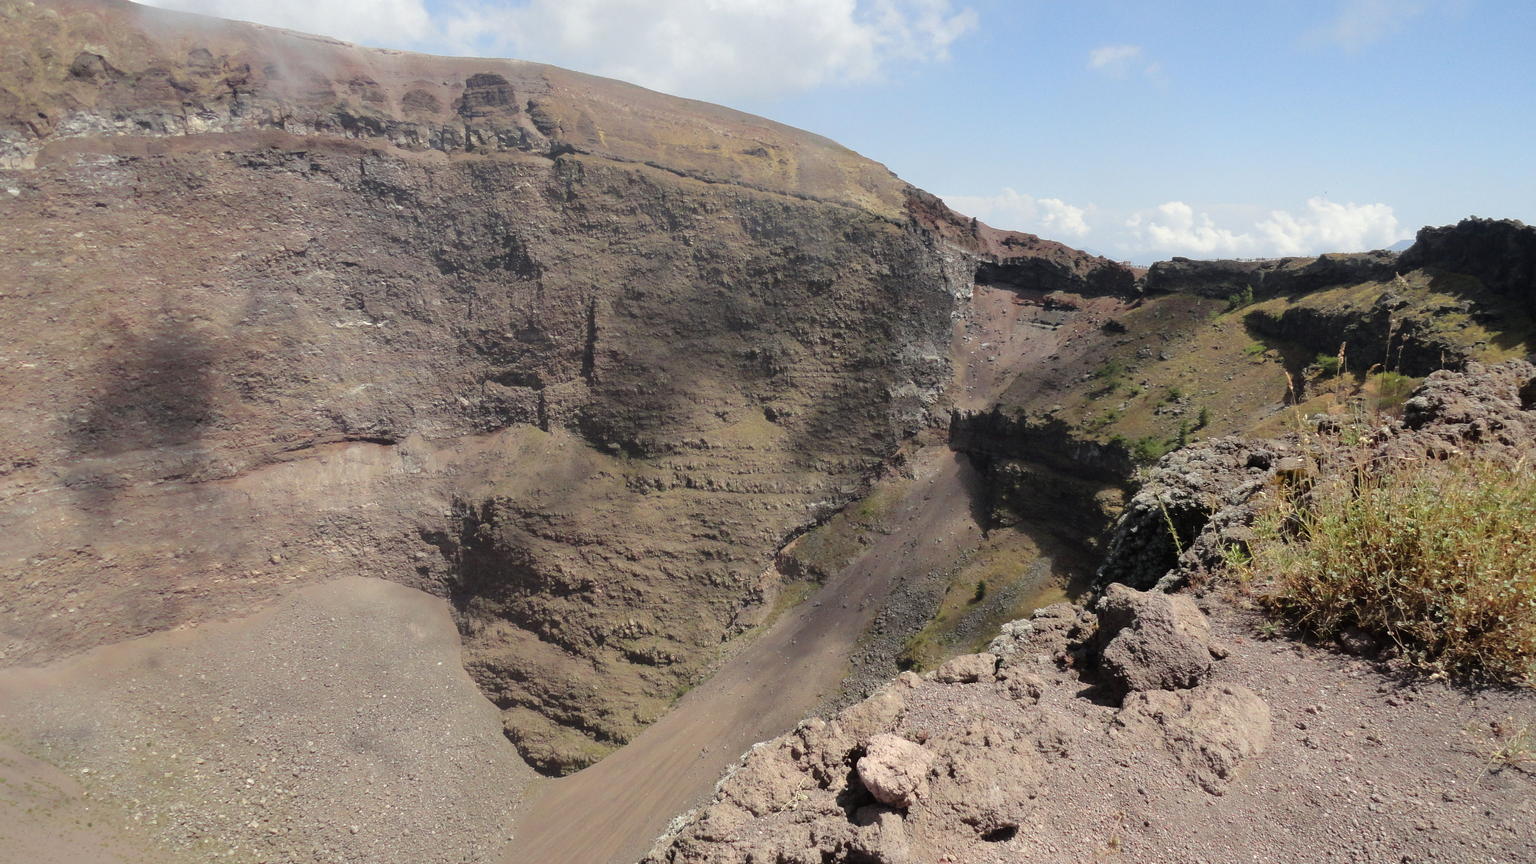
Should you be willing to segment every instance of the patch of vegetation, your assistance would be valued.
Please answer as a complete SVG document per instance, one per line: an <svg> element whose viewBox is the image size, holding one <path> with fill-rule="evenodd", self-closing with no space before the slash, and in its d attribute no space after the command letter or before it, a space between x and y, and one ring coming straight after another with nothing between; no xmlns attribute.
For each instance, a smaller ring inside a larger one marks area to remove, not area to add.
<svg viewBox="0 0 1536 864"><path fill-rule="evenodd" d="M1268 349L1266 345L1260 342L1253 342L1243 348L1242 352L1245 357L1256 358L1265 354Z"/></svg>
<svg viewBox="0 0 1536 864"><path fill-rule="evenodd" d="M1512 717L1494 724L1492 730L1493 740L1479 749L1480 753L1491 772L1513 769L1531 772L1536 766L1536 725L1529 721L1521 722Z"/></svg>
<svg viewBox="0 0 1536 864"><path fill-rule="evenodd" d="M1123 412L1117 409L1110 409L1097 416L1090 418L1083 423L1084 427L1090 431L1099 431L1113 424L1119 420Z"/></svg>
<svg viewBox="0 0 1536 864"><path fill-rule="evenodd" d="M833 516L824 524L809 531L784 551L802 566L813 582L818 582L850 564L866 547L870 531L879 530L901 498L911 481L906 478L889 478L880 482L863 498L851 503Z"/></svg>
<svg viewBox="0 0 1536 864"><path fill-rule="evenodd" d="M1206 428L1209 424L1211 420L1211 413L1209 407L1202 406L1198 413L1197 420L1193 428L1197 430Z"/></svg>
<svg viewBox="0 0 1536 864"><path fill-rule="evenodd" d="M1272 580L1261 596L1268 609L1308 634L1329 638L1356 627L1399 649L1407 660L1425 671L1485 682L1536 687L1536 526L1536 474L1530 467L1461 458L1439 463L1406 465L1372 473L1362 470L1319 484L1307 493L1268 509L1255 526L1260 535L1242 572Z"/></svg>
<svg viewBox="0 0 1536 864"><path fill-rule="evenodd" d="M1384 414L1398 414L1407 398L1421 380L1395 372L1387 371L1370 376L1369 382L1375 393L1375 410Z"/></svg>
<svg viewBox="0 0 1536 864"><path fill-rule="evenodd" d="M1253 290L1250 285L1240 291L1230 294L1226 299L1226 311L1231 312L1252 305L1255 301Z"/></svg>
<svg viewBox="0 0 1536 864"><path fill-rule="evenodd" d="M1137 464L1150 465L1172 450L1177 446L1177 442L1158 436L1145 436L1130 443L1129 448L1132 458Z"/></svg>
<svg viewBox="0 0 1536 864"><path fill-rule="evenodd" d="M985 578L977 582L975 590L970 601L972 605L983 602L986 598L987 594L987 583Z"/></svg>
<svg viewBox="0 0 1536 864"><path fill-rule="evenodd" d="M1321 353L1313 360L1313 365L1317 370L1318 377L1336 377L1342 369L1342 362L1339 356Z"/></svg>
<svg viewBox="0 0 1536 864"><path fill-rule="evenodd" d="M1110 358L1093 371L1092 376L1101 386L1091 395L1096 398L1112 394L1125 383L1123 379L1128 371L1124 363L1117 358Z"/></svg>
<svg viewBox="0 0 1536 864"><path fill-rule="evenodd" d="M1048 539L1043 546L1027 532L1012 528L997 530L962 561L949 578L949 584L932 618L907 641L896 661L901 669L930 670L956 655L984 650L1003 623L1028 616L1033 610L1055 602L1075 598L1087 591L1093 570L1089 562L1076 559L1074 553ZM1056 580L1064 567L1071 573L1067 583ZM1055 563L1048 567L1042 560Z"/></svg>
<svg viewBox="0 0 1536 864"><path fill-rule="evenodd" d="M785 613L805 601L821 587L820 583L807 580L792 580L784 583L780 588L764 621L763 628L769 626Z"/></svg>
<svg viewBox="0 0 1536 864"><path fill-rule="evenodd" d="M1093 371L1093 376L1102 381L1111 381L1116 380L1123 376L1127 371L1123 362L1117 358L1110 358Z"/></svg>

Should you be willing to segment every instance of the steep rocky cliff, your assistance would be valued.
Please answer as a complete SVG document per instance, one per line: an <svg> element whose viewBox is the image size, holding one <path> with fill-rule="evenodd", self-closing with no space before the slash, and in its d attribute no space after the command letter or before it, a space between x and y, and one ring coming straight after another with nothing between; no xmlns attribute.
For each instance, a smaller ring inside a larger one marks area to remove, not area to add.
<svg viewBox="0 0 1536 864"><path fill-rule="evenodd" d="M31 664L126 637L249 610L296 585L358 572L408 583L454 601L472 674L503 712L508 734L532 763L554 773L581 766L629 738L707 667L763 589L764 573L781 542L847 502L903 437L943 416L952 372L952 320L963 317L977 267L990 266L1016 283L1103 293L1135 291L1131 270L1039 239L976 226L871 162L827 140L744 114L537 64L411 55L102 0L0 3L0 243L10 264L0 297L0 414L10 432L0 453L5 598L0 661Z"/></svg>

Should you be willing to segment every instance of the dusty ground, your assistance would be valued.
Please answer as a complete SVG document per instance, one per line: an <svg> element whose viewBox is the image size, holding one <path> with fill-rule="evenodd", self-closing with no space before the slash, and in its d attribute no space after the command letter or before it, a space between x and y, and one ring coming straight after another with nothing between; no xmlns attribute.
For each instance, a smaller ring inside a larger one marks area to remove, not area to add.
<svg viewBox="0 0 1536 864"><path fill-rule="evenodd" d="M91 797L79 781L52 765L22 753L8 744L0 744L0 848L5 850L2 861L32 864L149 864L159 861L177 861L167 851L123 830L128 818L122 808L109 800Z"/></svg>
<svg viewBox="0 0 1536 864"><path fill-rule="evenodd" d="M186 628L107 646L50 666L0 672L0 724L7 750L0 762L1 806L27 815L0 829L13 835L10 850L35 849L40 860L91 862L188 860L369 862L399 860L452 863L488 860L509 831L510 803L532 775L502 734L498 711L484 699L460 665L458 635L443 601L381 579L345 578L296 591L261 613L240 620Z"/></svg>

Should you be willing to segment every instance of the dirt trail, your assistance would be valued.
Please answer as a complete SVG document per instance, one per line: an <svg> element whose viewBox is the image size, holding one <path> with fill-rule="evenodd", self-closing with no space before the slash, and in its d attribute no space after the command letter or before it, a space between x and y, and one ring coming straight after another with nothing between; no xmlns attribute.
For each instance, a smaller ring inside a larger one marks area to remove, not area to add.
<svg viewBox="0 0 1536 864"><path fill-rule="evenodd" d="M893 516L890 534L877 535L874 543L807 601L784 615L767 631L679 701L673 710L626 746L594 766L569 777L534 784L503 860L509 864L551 864L631 862L642 856L671 819L706 797L720 773L752 745L791 728L836 689L847 671L847 656L897 576L945 566L982 533L970 514L979 479L964 458L939 445L920 452L915 461L916 480Z"/></svg>

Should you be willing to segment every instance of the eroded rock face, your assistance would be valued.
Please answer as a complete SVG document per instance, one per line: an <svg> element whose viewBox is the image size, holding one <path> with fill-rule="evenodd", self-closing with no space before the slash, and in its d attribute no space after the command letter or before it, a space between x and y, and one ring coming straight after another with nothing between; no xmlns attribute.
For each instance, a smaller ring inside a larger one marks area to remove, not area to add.
<svg viewBox="0 0 1536 864"><path fill-rule="evenodd" d="M1180 257L1154 263L1149 269L1144 280L1145 290L1150 293L1189 293L1220 299L1247 292L1255 298L1313 290L1324 286L1357 283L1391 278L1399 256L1393 252L1378 251L1358 254L1330 254L1312 258L1290 258L1263 260L1196 260Z"/></svg>
<svg viewBox="0 0 1536 864"><path fill-rule="evenodd" d="M1427 267L1475 276L1494 292L1512 297L1536 314L1536 229L1517 220L1502 220L1471 218L1462 221L1453 226L1425 227L1418 232L1414 245L1402 254L1403 267Z"/></svg>

